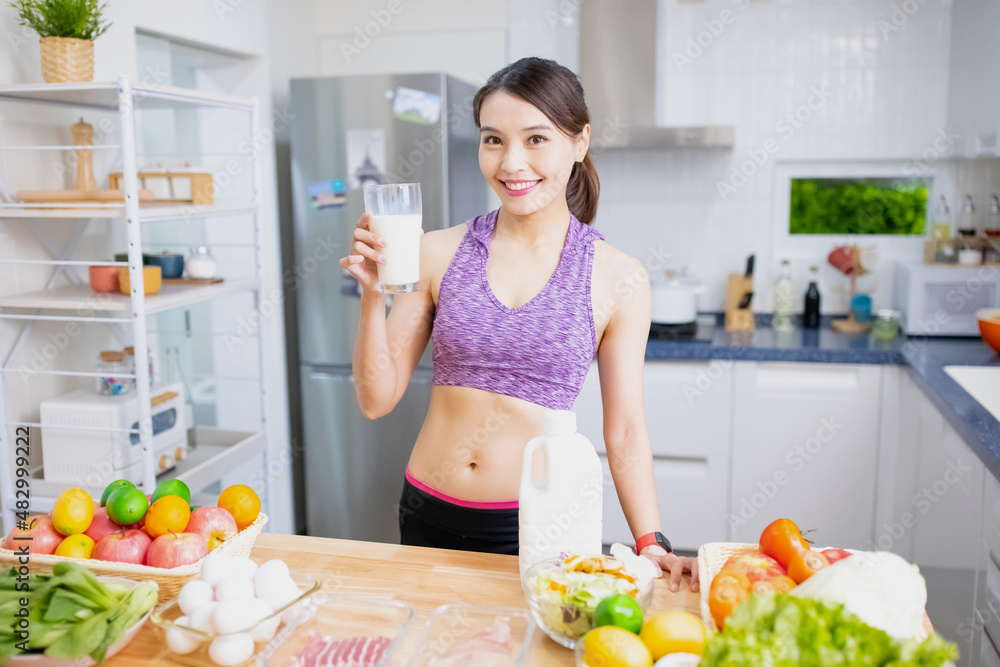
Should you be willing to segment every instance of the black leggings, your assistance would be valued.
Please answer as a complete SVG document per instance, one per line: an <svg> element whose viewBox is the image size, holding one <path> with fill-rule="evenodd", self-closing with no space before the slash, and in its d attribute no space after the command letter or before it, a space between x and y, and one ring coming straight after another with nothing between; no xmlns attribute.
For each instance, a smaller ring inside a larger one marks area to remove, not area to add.
<svg viewBox="0 0 1000 667"><path fill-rule="evenodd" d="M518 555L519 536L518 509L476 509L453 504L422 491L405 479L399 509L399 519L402 545L409 545L511 555Z"/></svg>

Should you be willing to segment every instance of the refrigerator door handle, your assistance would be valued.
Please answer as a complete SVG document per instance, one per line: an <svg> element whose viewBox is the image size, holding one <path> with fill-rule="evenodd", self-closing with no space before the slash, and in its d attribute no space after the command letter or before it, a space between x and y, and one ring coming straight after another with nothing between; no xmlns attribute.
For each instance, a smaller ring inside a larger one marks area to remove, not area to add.
<svg viewBox="0 0 1000 667"><path fill-rule="evenodd" d="M352 373L347 369L341 372L334 372L315 369L310 370L310 377L315 380L322 380L344 378L348 380L352 385L356 385L355 379ZM433 381L433 377L431 369L419 368L412 373L408 384L431 385Z"/></svg>

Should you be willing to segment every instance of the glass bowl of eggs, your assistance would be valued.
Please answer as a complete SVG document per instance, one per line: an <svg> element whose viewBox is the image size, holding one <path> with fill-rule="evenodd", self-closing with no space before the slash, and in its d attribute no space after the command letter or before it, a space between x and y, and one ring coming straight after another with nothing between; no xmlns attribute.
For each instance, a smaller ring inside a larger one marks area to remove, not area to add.
<svg viewBox="0 0 1000 667"><path fill-rule="evenodd" d="M300 624L308 602L322 587L317 575L291 571L283 561L277 559L258 564L246 557L234 557L214 551L203 560L200 578L188 582L180 591L177 599L158 606L149 619L157 627L172 660L194 667L235 667L253 662L260 651L282 630Z"/></svg>

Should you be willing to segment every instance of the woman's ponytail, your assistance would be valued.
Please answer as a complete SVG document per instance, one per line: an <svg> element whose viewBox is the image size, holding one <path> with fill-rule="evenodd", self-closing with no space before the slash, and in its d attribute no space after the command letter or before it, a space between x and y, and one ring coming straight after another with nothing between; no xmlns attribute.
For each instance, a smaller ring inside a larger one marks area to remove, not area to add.
<svg viewBox="0 0 1000 667"><path fill-rule="evenodd" d="M592 224L595 218L600 190L600 184L597 172L588 153L582 161L574 164L567 186L567 202L571 213L581 222L588 225Z"/></svg>

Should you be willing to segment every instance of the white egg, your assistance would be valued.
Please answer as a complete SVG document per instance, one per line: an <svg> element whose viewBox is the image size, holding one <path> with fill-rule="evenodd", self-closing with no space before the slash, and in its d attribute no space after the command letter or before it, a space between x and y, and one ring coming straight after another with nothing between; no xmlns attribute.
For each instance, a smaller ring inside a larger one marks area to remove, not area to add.
<svg viewBox="0 0 1000 667"><path fill-rule="evenodd" d="M268 603L274 610L279 610L299 596L301 592L292 580L286 579L268 582L263 591L258 591L258 596Z"/></svg>
<svg viewBox="0 0 1000 667"><path fill-rule="evenodd" d="M219 602L213 613L213 621L218 633L237 633L246 629L256 621L253 611L247 604L247 600Z"/></svg>
<svg viewBox="0 0 1000 667"><path fill-rule="evenodd" d="M243 577L242 575L233 575L221 581L215 588L215 597L220 602L247 600L254 598L255 594L254 585L251 579Z"/></svg>
<svg viewBox="0 0 1000 667"><path fill-rule="evenodd" d="M203 559L201 569L201 578L210 585L214 587L224 579L228 578L232 573L231 557L224 553L216 549Z"/></svg>
<svg viewBox="0 0 1000 667"><path fill-rule="evenodd" d="M226 636L213 638L208 651L210 659L215 663L223 667L230 667L243 663L253 655L255 649L254 642L250 635L245 632Z"/></svg>
<svg viewBox="0 0 1000 667"><path fill-rule="evenodd" d="M281 616L273 616L251 630L250 633L255 642L262 642L267 641L273 636L277 629L281 620ZM269 604L260 598L254 598L247 602L247 606L252 609L255 623L272 615L274 611Z"/></svg>
<svg viewBox="0 0 1000 667"><path fill-rule="evenodd" d="M253 578L256 586L261 579L270 578L276 576L285 577L289 577L290 573L287 565L281 559L272 559L260 565L255 572Z"/></svg>
<svg viewBox="0 0 1000 667"><path fill-rule="evenodd" d="M184 585L179 594L178 599L178 603L180 608L185 615L190 615L197 609L212 601L214 593L211 585L202 580L193 580Z"/></svg>
<svg viewBox="0 0 1000 667"><path fill-rule="evenodd" d="M194 633L183 629L183 627L190 627L189 616L181 616L174 621L174 626L168 628L166 635L166 642L170 650L179 655L184 655L193 652L202 644L203 638Z"/></svg>
<svg viewBox="0 0 1000 667"><path fill-rule="evenodd" d="M232 575L240 575L252 580L258 568L258 565L248 557L232 557Z"/></svg>
<svg viewBox="0 0 1000 667"><path fill-rule="evenodd" d="M193 628L208 633L214 633L216 630L213 619L215 609L220 603L213 601L197 609L189 615L189 625Z"/></svg>

